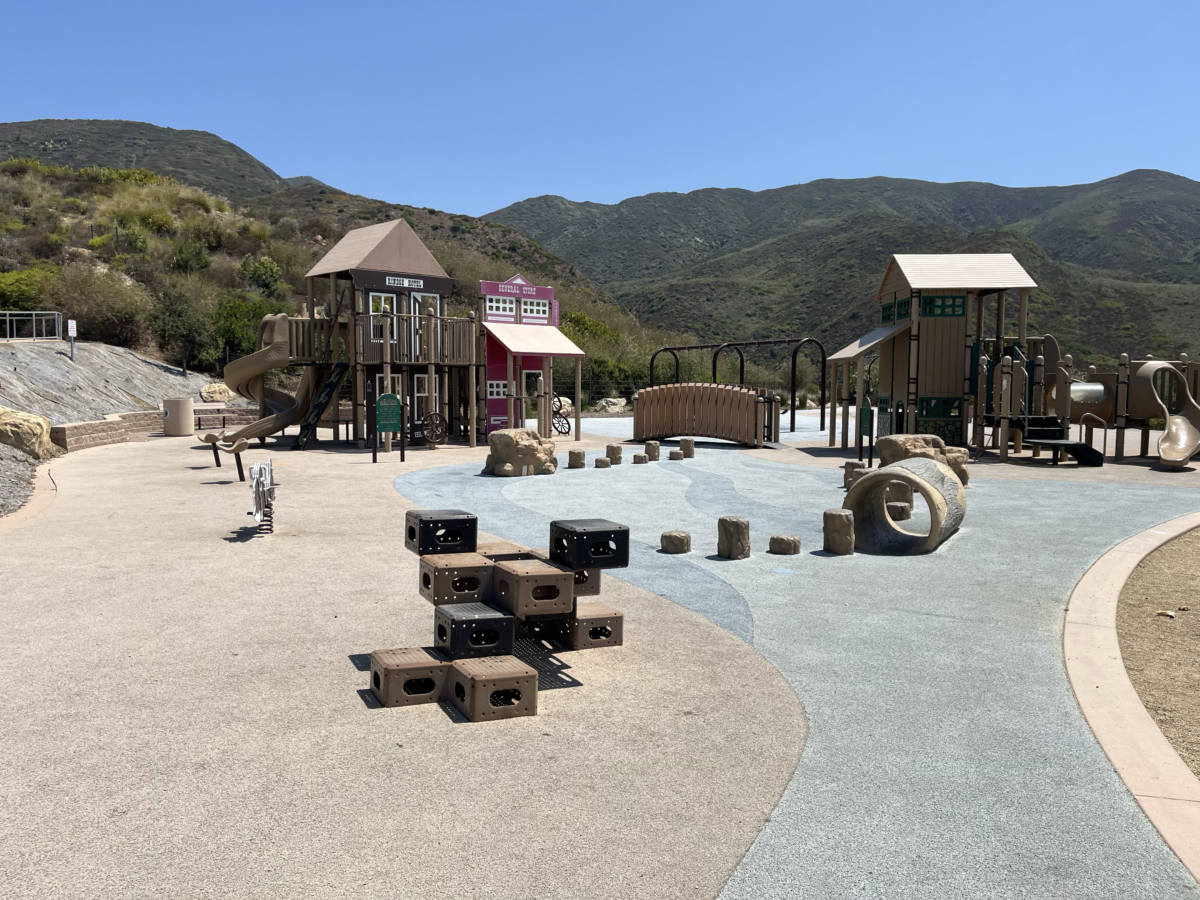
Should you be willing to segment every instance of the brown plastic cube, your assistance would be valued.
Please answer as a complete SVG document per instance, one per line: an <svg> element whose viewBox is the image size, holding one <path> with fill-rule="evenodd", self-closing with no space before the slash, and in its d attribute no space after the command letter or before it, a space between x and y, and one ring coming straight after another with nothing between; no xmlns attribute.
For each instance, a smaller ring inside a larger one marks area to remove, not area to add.
<svg viewBox="0 0 1200 900"><path fill-rule="evenodd" d="M619 646L623 644L623 613L601 603L578 603L576 617L567 619L555 624L553 635L554 640L572 650L580 650L606 646Z"/></svg>
<svg viewBox="0 0 1200 900"><path fill-rule="evenodd" d="M600 595L601 569L585 569L575 571L573 595L577 598L583 596L596 596ZM530 551L537 559L549 560L549 552L547 548L543 548Z"/></svg>
<svg viewBox="0 0 1200 900"><path fill-rule="evenodd" d="M493 561L477 553L458 553L421 556L419 567L420 594L434 605L482 602L490 599Z"/></svg>
<svg viewBox="0 0 1200 900"><path fill-rule="evenodd" d="M503 554L528 552L527 548L513 542L505 541L492 541L484 543L477 544L476 552L481 555L488 556Z"/></svg>
<svg viewBox="0 0 1200 900"><path fill-rule="evenodd" d="M447 681L447 698L472 722L536 715L538 679L537 671L511 655L458 660L453 663Z"/></svg>
<svg viewBox="0 0 1200 900"><path fill-rule="evenodd" d="M437 702L443 698L443 693L452 663L434 648L402 648L387 650L376 650L371 653L370 689L383 706L404 706Z"/></svg>
<svg viewBox="0 0 1200 900"><path fill-rule="evenodd" d="M574 609L574 571L552 562L534 558L529 560L512 560L496 562L493 569L492 602L520 618L558 614L567 615Z"/></svg>

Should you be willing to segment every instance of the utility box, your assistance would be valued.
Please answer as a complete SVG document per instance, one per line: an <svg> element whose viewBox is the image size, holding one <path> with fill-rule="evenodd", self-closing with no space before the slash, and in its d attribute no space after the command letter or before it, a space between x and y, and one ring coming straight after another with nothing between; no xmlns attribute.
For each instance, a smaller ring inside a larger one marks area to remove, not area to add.
<svg viewBox="0 0 1200 900"><path fill-rule="evenodd" d="M438 606L435 613L434 634L434 646L452 660L493 656L507 656L512 654L515 635L516 621L514 617L482 603L464 603Z"/></svg>
<svg viewBox="0 0 1200 900"><path fill-rule="evenodd" d="M408 510L405 519L405 547L418 555L456 553L475 553L477 543L477 516L461 510L446 509L442 510Z"/></svg>
<svg viewBox="0 0 1200 900"><path fill-rule="evenodd" d="M477 553L426 554L419 559L419 589L421 596L436 606L447 604L480 603L490 599L493 561Z"/></svg>
<svg viewBox="0 0 1200 900"><path fill-rule="evenodd" d="M447 698L472 722L537 715L538 678L536 670L511 656L498 656L454 661L448 677Z"/></svg>
<svg viewBox="0 0 1200 900"><path fill-rule="evenodd" d="M551 625L551 638L571 650L580 650L606 646L619 646L623 644L623 613L601 603L578 603L576 617L562 620Z"/></svg>
<svg viewBox="0 0 1200 900"><path fill-rule="evenodd" d="M493 568L492 603L523 619L532 616L568 616L574 609L574 572L567 568L537 558L528 560L498 561Z"/></svg>
<svg viewBox="0 0 1200 900"><path fill-rule="evenodd" d="M393 707L437 702L443 698L443 693L452 662L434 648L402 648L398 649L372 651L370 658L370 689L383 706Z"/></svg>
<svg viewBox="0 0 1200 900"><path fill-rule="evenodd" d="M611 569L628 567L629 553L629 530L627 526L600 519L582 520L559 520L550 522L550 559L575 571L589 569Z"/></svg>

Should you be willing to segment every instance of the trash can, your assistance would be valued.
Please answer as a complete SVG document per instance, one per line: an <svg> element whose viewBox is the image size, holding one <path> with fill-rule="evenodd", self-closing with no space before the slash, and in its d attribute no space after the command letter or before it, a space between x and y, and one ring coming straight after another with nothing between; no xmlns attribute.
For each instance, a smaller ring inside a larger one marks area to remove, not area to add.
<svg viewBox="0 0 1200 900"><path fill-rule="evenodd" d="M163 400L163 424L165 436L192 436L194 432L194 403L191 397L183 398L169 398Z"/></svg>

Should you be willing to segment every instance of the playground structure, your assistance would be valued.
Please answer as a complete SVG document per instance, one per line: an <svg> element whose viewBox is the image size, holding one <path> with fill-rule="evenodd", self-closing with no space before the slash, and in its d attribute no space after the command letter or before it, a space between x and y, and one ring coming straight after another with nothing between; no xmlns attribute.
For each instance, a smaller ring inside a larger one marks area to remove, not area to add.
<svg viewBox="0 0 1200 900"><path fill-rule="evenodd" d="M604 520L562 520L551 522L548 550L530 550L507 542L479 545L477 517L461 510L408 510L405 519L404 546L420 557L419 594L435 606L433 647L375 650L370 656L370 689L382 706L405 706L449 700L471 722L537 715L538 705L538 671L513 655L518 638L549 640L572 651L623 644L623 613L599 603L579 603L579 597L600 594L601 570L628 567L629 528Z"/></svg>
<svg viewBox="0 0 1200 900"><path fill-rule="evenodd" d="M861 454L863 437L871 432L861 424L869 413L869 355L878 355L878 436L903 433L937 435L953 446L975 445L982 452L990 444L1003 460L1029 443L1036 457L1049 448L1055 463L1068 454L1084 465L1101 466L1107 453L1107 429L1116 428L1115 460L1124 459L1126 429L1142 429L1141 455L1147 455L1152 419L1165 423L1158 447L1160 461L1167 466L1183 466L1200 447L1200 409L1193 397L1200 382L1200 366L1186 361L1131 360L1122 354L1117 373L1100 374L1092 366L1083 380L1073 373L1072 356L1062 354L1054 336L1027 334L1029 293L1037 285L1011 254L898 254L892 257L875 297L880 304L880 326L827 358L834 384L840 384L841 448L848 448L852 405L856 406L854 446ZM1019 291L1016 334L1007 334L1006 293ZM995 337L983 336L987 299L995 296ZM831 402L829 445L837 441L837 405ZM1094 427L1105 430L1105 448L1099 451L1091 446ZM850 368L856 366L856 384L864 387L852 395ZM1070 426L1078 424L1081 434L1072 441Z"/></svg>
<svg viewBox="0 0 1200 900"><path fill-rule="evenodd" d="M447 314L447 300L455 285L404 219L351 230L306 275L308 297L304 316L266 316L260 324L256 352L227 364L223 377L231 390L259 405L259 420L231 433L215 435L223 443L264 439L291 426L300 426L295 448L304 449L315 437L317 427L347 428L361 447L374 431L375 399L389 393L400 399L406 443L433 445L461 439L474 448L479 433L524 422L526 397L534 395L547 412L539 416L539 428L548 434L553 420L552 361L556 356L576 358L576 405L578 409L581 351L558 330L553 289L532 285L519 275L504 283L482 282L479 312L456 318ZM305 367L295 395L265 386L265 374L289 366ZM544 390L530 392L524 384L528 376L544 377ZM396 431L384 434L384 450L390 450ZM343 419L342 403L349 403L348 417Z"/></svg>
<svg viewBox="0 0 1200 900"><path fill-rule="evenodd" d="M843 503L843 508L853 513L853 549L857 552L881 555L911 555L931 552L958 529L965 517L966 501L964 486L949 467L932 459L908 458L865 473L852 484ZM903 530L896 525L888 508L890 497L895 495L897 482L923 497L928 507L931 521L928 535L922 535Z"/></svg>

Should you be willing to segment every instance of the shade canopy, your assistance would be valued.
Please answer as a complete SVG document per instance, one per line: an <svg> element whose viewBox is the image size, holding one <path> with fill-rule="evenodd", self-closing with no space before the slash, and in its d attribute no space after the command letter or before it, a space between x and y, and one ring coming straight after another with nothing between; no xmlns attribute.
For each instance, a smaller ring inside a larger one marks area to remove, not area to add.
<svg viewBox="0 0 1200 900"><path fill-rule="evenodd" d="M361 270L448 279L447 274L404 219L399 219L350 231L307 273L307 277L335 274L352 270Z"/></svg>
<svg viewBox="0 0 1200 900"><path fill-rule="evenodd" d="M911 323L906 321L901 323L884 325L872 331L828 357L827 362L837 362L856 359L864 355L877 347L885 341L909 330Z"/></svg>
<svg viewBox="0 0 1200 900"><path fill-rule="evenodd" d="M483 325L486 331L498 340L512 355L529 356L576 357L584 357L585 353L579 348L556 327L545 325L510 324L488 322Z"/></svg>
<svg viewBox="0 0 1200 900"><path fill-rule="evenodd" d="M996 253L992 254L894 254L877 293L877 299L881 299L886 285L898 269L911 290L947 289L952 288L975 290L985 293L1016 288L1033 288L1038 286L1011 253Z"/></svg>

